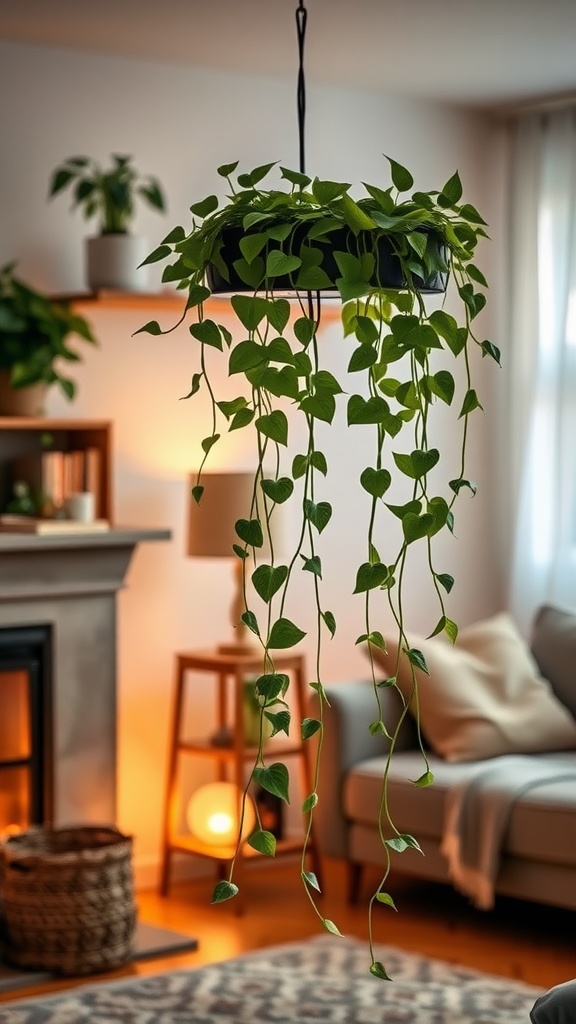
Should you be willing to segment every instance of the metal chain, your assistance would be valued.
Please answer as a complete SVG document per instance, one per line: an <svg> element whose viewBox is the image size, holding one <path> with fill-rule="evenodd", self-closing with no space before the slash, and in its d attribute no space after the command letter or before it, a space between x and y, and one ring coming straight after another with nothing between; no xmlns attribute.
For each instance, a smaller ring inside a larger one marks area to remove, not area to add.
<svg viewBox="0 0 576 1024"><path fill-rule="evenodd" d="M303 0L299 0L299 5L296 11L296 16L299 62L297 86L297 101L299 144L299 169L301 173L305 173L305 124L306 100L304 66L304 50L307 16L307 11L303 4Z"/></svg>

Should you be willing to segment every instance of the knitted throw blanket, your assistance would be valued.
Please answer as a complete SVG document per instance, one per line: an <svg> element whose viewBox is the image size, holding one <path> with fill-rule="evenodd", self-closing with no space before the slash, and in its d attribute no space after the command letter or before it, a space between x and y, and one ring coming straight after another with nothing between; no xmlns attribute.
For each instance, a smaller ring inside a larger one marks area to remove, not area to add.
<svg viewBox="0 0 576 1024"><path fill-rule="evenodd" d="M443 839L441 849L448 860L450 875L455 887L470 897L473 903L481 909L490 909L494 902L494 887L510 818L515 801L528 791L547 785L576 779L576 758L573 753L560 753L497 756L481 764L475 773L449 791L446 802Z"/></svg>

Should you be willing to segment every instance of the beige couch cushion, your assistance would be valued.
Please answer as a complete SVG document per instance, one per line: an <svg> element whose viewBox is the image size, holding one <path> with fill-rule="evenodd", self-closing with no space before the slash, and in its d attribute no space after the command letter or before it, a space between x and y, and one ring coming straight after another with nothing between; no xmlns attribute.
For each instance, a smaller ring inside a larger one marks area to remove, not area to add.
<svg viewBox="0 0 576 1024"><path fill-rule="evenodd" d="M418 702L423 734L434 751L446 760L455 762L487 758L508 753L524 753L576 749L576 721L555 696L546 680L540 676L536 663L510 616L504 613L462 630L454 647L442 639L409 638L410 647L420 650L425 658L429 676L420 670L416 671L417 697L414 693L411 666L406 654L402 653L397 678L397 685L415 713ZM374 652L377 661L388 677L396 675L397 642L387 638L387 653Z"/></svg>

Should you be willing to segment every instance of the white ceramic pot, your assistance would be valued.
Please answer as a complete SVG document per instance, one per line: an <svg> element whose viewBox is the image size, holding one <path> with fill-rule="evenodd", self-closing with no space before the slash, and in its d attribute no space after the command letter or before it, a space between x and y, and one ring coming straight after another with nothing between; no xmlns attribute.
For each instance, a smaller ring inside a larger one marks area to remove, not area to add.
<svg viewBox="0 0 576 1024"><path fill-rule="evenodd" d="M148 267L139 268L139 264L145 259L149 252L148 242L145 238L126 234L109 234L86 238L86 279L88 287L92 292L102 289L109 289L140 292L148 290Z"/></svg>
<svg viewBox="0 0 576 1024"><path fill-rule="evenodd" d="M10 386L10 371L0 371L0 415L9 416L22 416L35 417L44 415L44 407L48 386L47 382L42 382L22 388L15 388Z"/></svg>

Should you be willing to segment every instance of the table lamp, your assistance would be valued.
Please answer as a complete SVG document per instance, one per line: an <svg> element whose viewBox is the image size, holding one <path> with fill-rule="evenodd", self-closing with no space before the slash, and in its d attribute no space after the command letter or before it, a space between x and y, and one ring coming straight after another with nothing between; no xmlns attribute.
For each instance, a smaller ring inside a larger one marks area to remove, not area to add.
<svg viewBox="0 0 576 1024"><path fill-rule="evenodd" d="M199 504L191 497L191 489L196 483L196 475L190 475L189 488L187 550L188 555L194 557L227 558L233 559L235 584L233 598L230 609L230 617L235 638L233 642L218 645L218 652L231 654L254 653L257 645L249 639L253 636L241 619L244 608L242 588L242 560L233 552L233 544L242 544L235 531L235 522L240 519L249 519L254 489L254 474L249 472L202 473L201 482L205 489ZM276 549L278 538L279 507L275 506L270 525L275 525L273 541ZM265 536L263 548L258 549L259 558L269 557L270 551Z"/></svg>
<svg viewBox="0 0 576 1024"><path fill-rule="evenodd" d="M242 793L233 782L220 781L203 785L192 794L186 809L186 820L191 833L202 842L208 845L223 846L235 843L238 836L242 799ZM248 794L245 803L242 824L241 840L245 840L254 829L256 822L256 815L252 799Z"/></svg>

